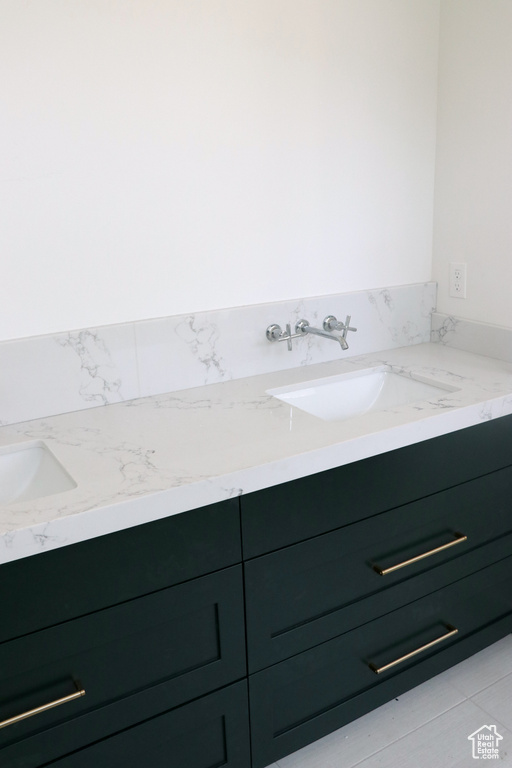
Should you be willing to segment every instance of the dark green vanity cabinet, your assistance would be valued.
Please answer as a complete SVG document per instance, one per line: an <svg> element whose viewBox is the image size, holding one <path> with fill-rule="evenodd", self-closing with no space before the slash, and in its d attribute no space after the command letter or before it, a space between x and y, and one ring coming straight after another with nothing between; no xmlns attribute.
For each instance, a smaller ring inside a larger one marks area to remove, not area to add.
<svg viewBox="0 0 512 768"><path fill-rule="evenodd" d="M1 566L0 571L0 597L2 604L0 631L0 722L69 696L65 703L0 729L0 765L4 768L34 768L45 765L109 768L146 765L156 768L208 768L221 765L238 768L250 766L247 703L244 613L238 500L232 500ZM85 695L72 698L82 689Z"/></svg>
<svg viewBox="0 0 512 768"><path fill-rule="evenodd" d="M241 498L253 768L262 768L376 707L497 640L512 630L512 417L506 417Z"/></svg>
<svg viewBox="0 0 512 768"><path fill-rule="evenodd" d="M402 449L206 507L0 566L0 722L64 697L66 703L0 729L0 767L5 768L139 768L142 764L157 768L262 768L380 705L499 639L512 630L512 417L504 417Z"/></svg>

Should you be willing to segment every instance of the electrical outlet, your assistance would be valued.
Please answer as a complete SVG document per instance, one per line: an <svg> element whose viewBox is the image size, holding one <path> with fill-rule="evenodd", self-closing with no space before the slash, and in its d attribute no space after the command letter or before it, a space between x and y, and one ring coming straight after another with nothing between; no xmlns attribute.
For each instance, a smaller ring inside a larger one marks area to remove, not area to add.
<svg viewBox="0 0 512 768"><path fill-rule="evenodd" d="M456 262L449 262L449 297L466 299L466 263Z"/></svg>

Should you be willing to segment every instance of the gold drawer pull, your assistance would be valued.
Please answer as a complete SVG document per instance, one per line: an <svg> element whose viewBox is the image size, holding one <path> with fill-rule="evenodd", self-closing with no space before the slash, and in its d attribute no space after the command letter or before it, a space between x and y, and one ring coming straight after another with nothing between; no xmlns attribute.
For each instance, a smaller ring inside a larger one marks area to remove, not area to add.
<svg viewBox="0 0 512 768"><path fill-rule="evenodd" d="M14 724L28 718L79 698L85 695L85 690L78 687L75 682L77 690L73 693L55 700L44 705L34 708L23 713L0 722L0 729Z"/></svg>
<svg viewBox="0 0 512 768"><path fill-rule="evenodd" d="M437 644L446 640L458 633L458 629L452 626L447 624L446 627L449 631L445 634L438 638L403 656L381 667L376 667L373 663L369 663L370 669L377 674L379 674L386 671L392 667L408 660L418 654L429 649Z"/></svg>
<svg viewBox="0 0 512 768"><path fill-rule="evenodd" d="M373 568L378 574L383 576L409 565L459 544L467 541L467 536L461 533L454 533L456 539L417 556L404 561L388 568L382 569L377 565L374 565Z"/></svg>

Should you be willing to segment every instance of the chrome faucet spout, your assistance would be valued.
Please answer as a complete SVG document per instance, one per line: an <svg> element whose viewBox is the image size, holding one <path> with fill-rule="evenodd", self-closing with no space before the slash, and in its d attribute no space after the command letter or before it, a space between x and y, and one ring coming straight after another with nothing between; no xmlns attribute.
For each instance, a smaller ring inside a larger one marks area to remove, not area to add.
<svg viewBox="0 0 512 768"><path fill-rule="evenodd" d="M297 322L295 328L296 333L301 334L305 334L309 333L333 340L339 343L342 350L348 349L348 344L343 337L329 331L310 326L308 321L303 319Z"/></svg>

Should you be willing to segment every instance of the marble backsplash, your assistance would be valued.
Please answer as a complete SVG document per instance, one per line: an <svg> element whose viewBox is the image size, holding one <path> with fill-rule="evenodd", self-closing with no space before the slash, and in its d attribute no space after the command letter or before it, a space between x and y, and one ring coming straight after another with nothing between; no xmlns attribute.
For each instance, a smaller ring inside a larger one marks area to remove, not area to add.
<svg viewBox="0 0 512 768"><path fill-rule="evenodd" d="M431 341L462 350L490 357L512 363L512 329L483 322L468 320L436 312L432 312L432 320Z"/></svg>
<svg viewBox="0 0 512 768"><path fill-rule="evenodd" d="M0 424L9 424L202 385L352 356L430 341L431 316L436 304L436 283L427 283L233 308L87 329L9 341L0 343ZM288 352L286 343L268 343L265 334L267 326L275 322L284 329L288 322L293 328L297 320L305 318L314 326L321 327L324 317L331 314L343 321L348 314L358 333L348 333L349 349L343 353L338 345L326 339L310 335L294 340L292 352Z"/></svg>

